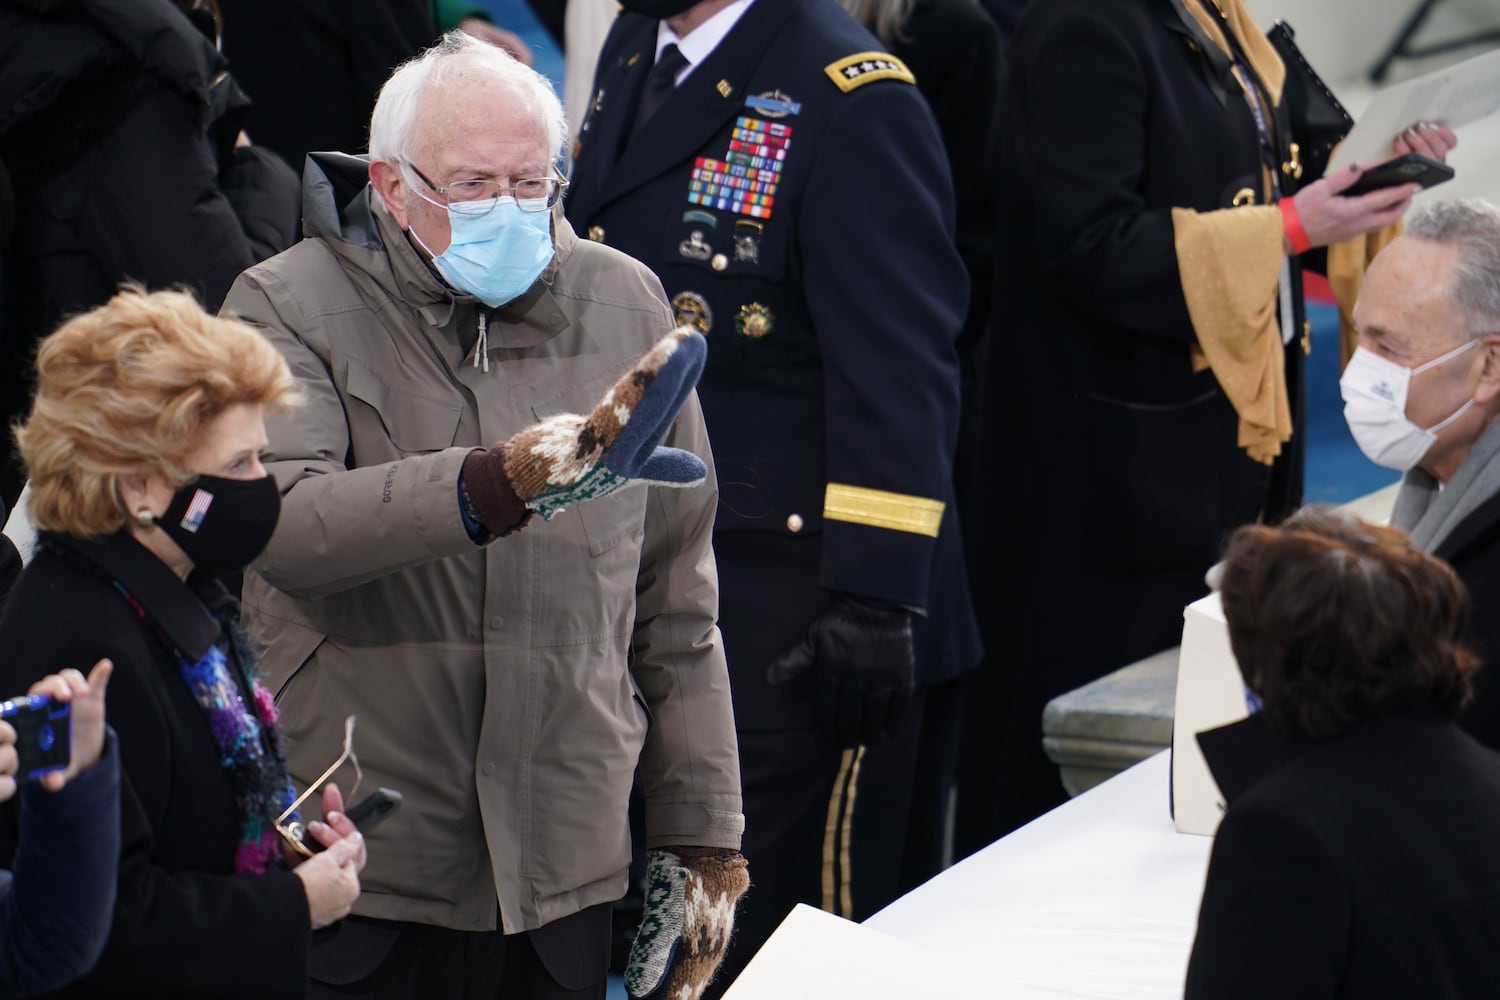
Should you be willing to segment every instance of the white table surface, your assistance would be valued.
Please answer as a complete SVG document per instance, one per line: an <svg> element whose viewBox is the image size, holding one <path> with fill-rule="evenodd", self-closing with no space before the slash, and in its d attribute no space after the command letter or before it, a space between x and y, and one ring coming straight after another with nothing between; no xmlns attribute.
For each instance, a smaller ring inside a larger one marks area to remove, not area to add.
<svg viewBox="0 0 1500 1000"><path fill-rule="evenodd" d="M1176 833L1168 812L1169 756L1164 750L987 847L866 920L869 927L992 972L1014 982L1088 997L1115 1000L1177 1000L1181 997L1212 838Z"/></svg>

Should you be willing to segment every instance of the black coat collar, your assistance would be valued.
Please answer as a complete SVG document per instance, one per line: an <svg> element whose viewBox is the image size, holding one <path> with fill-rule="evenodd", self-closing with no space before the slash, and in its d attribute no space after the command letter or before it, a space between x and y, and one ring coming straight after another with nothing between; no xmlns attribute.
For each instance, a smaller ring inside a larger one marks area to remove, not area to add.
<svg viewBox="0 0 1500 1000"><path fill-rule="evenodd" d="M1467 547L1477 539L1488 534L1500 521L1500 493L1497 493L1474 510L1434 548L1433 555L1452 561Z"/></svg>
<svg viewBox="0 0 1500 1000"><path fill-rule="evenodd" d="M191 661L198 661L220 637L222 628L213 611L233 608L234 600L217 581L190 575L189 582L182 581L158 558L125 531L95 539L85 539L61 534L43 533L42 540L76 560L81 559L102 575L119 584L141 607L151 622L180 655Z"/></svg>
<svg viewBox="0 0 1500 1000"><path fill-rule="evenodd" d="M1187 0L1153 0L1152 6L1169 32L1180 36L1192 43L1191 48L1197 53L1199 72L1221 106L1227 105L1229 94L1238 86L1233 80L1233 60L1211 37L1186 7ZM1232 33L1227 23L1221 27L1227 37Z"/></svg>

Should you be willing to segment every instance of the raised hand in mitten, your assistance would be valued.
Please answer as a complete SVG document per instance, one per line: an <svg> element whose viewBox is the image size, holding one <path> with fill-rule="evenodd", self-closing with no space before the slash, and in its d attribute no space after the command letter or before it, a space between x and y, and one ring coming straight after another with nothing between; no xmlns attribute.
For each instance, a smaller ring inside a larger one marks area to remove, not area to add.
<svg viewBox="0 0 1500 1000"><path fill-rule="evenodd" d="M732 934L736 903L750 886L745 856L734 850L684 847L670 850L654 849L648 853L647 894L641 927L632 946L625 975L626 993L635 1000L698 1000L720 966Z"/></svg>
<svg viewBox="0 0 1500 1000"><path fill-rule="evenodd" d="M687 487L704 482L706 465L692 452L659 446L698 380L706 355L706 340L696 332L682 327L662 339L607 391L589 415L559 414L523 429L506 441L468 456L463 465L463 491L476 518L491 534L506 535L522 526L533 511L548 520L568 506L606 496L633 484Z"/></svg>
<svg viewBox="0 0 1500 1000"><path fill-rule="evenodd" d="M910 609L849 594L835 594L829 607L811 624L806 638L771 664L766 673L768 683L775 687L811 673L815 719L821 733L840 748L877 744L896 729L914 690L915 657Z"/></svg>

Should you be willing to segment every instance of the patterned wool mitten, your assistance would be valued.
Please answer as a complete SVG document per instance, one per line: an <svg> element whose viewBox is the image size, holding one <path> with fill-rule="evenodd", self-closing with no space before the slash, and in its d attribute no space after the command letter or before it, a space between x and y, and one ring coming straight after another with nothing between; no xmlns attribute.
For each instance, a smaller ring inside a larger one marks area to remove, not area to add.
<svg viewBox="0 0 1500 1000"><path fill-rule="evenodd" d="M648 853L647 896L642 923L631 950L625 977L626 993L635 1000L698 1000L722 961L732 934L736 903L750 886L746 858L736 851L686 848L677 853L659 848Z"/></svg>
<svg viewBox="0 0 1500 1000"><path fill-rule="evenodd" d="M706 467L696 455L681 449L658 447L696 384L706 357L706 340L697 332L681 327L661 340L606 392L589 415L559 414L530 426L487 451L471 453L463 467L464 489L478 519L492 534L505 534L522 524L528 510L548 520L568 506L609 495L631 484L689 487L704 482Z"/></svg>

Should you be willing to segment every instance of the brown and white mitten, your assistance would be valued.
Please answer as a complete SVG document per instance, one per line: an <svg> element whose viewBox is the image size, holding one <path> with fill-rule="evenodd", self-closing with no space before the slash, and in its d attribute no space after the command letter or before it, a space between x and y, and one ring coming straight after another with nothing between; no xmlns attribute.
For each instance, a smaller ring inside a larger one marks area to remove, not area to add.
<svg viewBox="0 0 1500 1000"><path fill-rule="evenodd" d="M648 853L647 896L641 927L632 946L625 977L626 992L634 1000L698 1000L720 966L732 934L736 904L750 886L746 859L738 851L686 848L679 853L657 848Z"/></svg>
<svg viewBox="0 0 1500 1000"><path fill-rule="evenodd" d="M686 487L702 483L707 466L691 451L659 446L697 382L706 358L706 340L695 331L680 328L662 339L607 391L588 415L557 414L527 427L491 449L472 453L463 465L464 489L477 518L491 534L506 535L534 511L547 521L568 506L605 496L634 484Z"/></svg>

